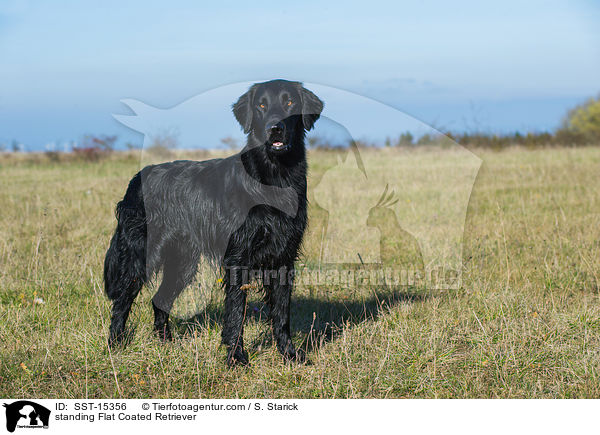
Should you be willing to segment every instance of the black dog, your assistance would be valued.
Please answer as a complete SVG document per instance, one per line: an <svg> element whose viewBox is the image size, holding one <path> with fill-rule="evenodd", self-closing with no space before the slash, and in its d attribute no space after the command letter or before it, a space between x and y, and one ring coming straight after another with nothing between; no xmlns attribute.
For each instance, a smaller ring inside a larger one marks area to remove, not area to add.
<svg viewBox="0 0 600 435"><path fill-rule="evenodd" d="M307 222L305 133L313 127L323 108L323 102L298 82L275 80L253 85L233 106L233 113L248 137L247 144L241 152L228 158L200 162L178 161L145 167L131 181L123 200L118 203L116 211L118 224L105 258L104 275L106 293L113 303L109 342L113 345L122 342L125 335L125 324L135 297L156 272L163 269L163 280L153 300L155 319L154 327L163 341L171 339L168 318L174 301L183 289L194 280L201 255L224 269L225 311L222 339L228 350L227 364L248 364L248 355L243 346L243 327L246 299L244 283L249 271L260 271L277 347L286 360L302 361L304 357L300 351L296 351L290 337L290 302L294 267Z"/></svg>

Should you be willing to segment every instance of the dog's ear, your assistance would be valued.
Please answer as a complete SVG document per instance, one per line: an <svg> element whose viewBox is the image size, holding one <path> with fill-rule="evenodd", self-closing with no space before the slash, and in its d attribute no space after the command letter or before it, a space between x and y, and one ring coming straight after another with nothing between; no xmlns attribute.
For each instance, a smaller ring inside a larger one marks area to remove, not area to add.
<svg viewBox="0 0 600 435"><path fill-rule="evenodd" d="M302 100L302 117L304 128L308 131L312 129L315 123L319 118L324 106L324 104L315 94L303 87L302 87L300 91Z"/></svg>
<svg viewBox="0 0 600 435"><path fill-rule="evenodd" d="M232 108L234 115L236 119L242 127L245 134L250 133L252 125L253 106L252 106L256 89L256 85L253 85L248 91L239 98L237 102L233 104Z"/></svg>

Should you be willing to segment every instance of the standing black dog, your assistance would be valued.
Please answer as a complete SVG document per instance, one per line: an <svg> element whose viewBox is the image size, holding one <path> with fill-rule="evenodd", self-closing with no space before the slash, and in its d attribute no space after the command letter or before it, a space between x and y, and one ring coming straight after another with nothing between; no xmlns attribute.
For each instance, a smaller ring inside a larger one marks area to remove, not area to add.
<svg viewBox="0 0 600 435"><path fill-rule="evenodd" d="M152 302L155 316L154 327L162 340L171 340L168 316L176 297L194 279L201 255L224 269L225 310L222 340L228 349L227 364L248 364L248 355L243 346L243 327L246 299L244 280L249 271L260 271L277 347L286 360L304 361L304 355L295 349L290 337L290 302L294 267L307 222L307 168L304 139L322 112L323 102L298 82L276 80L253 85L233 106L233 113L248 137L247 144L241 152L228 158L200 162L178 161L145 167L131 180L123 200L118 203L116 210L118 224L105 258L104 275L106 293L113 303L109 342L113 345L122 342L125 336L125 326L133 301L143 286L159 270L163 270L163 280Z"/></svg>

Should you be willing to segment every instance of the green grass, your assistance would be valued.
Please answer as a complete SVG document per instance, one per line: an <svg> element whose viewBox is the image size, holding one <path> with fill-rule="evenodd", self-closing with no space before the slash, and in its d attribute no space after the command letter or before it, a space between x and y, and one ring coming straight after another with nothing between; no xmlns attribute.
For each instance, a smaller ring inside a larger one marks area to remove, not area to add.
<svg viewBox="0 0 600 435"><path fill-rule="evenodd" d="M415 286L396 289L328 287L297 284L293 297L292 326L295 343L306 347L312 364L303 366L284 365L273 345L258 293L250 295L246 337L252 367L228 370L220 340L222 308L220 293L194 322L176 321L174 342L163 345L153 336L150 302L152 289L143 290L133 309L129 324L136 331L127 349L110 352L106 343L110 305L102 290L102 260L115 224L113 210L131 176L139 169L139 159L119 155L97 162L52 162L3 156L0 160L0 343L0 397L82 398L86 397L227 398L263 397L344 398L445 398L565 398L600 397L600 312L598 278L600 271L600 147L574 149L476 151L483 160L468 207L464 234L462 286L457 290L431 291ZM336 158L335 153L320 151L310 153L311 189L310 225L301 262L314 267L320 264L322 236L327 215L314 199L314 190ZM426 151L386 150L378 152L365 150L362 157L372 166L412 159L427 161ZM415 252L401 237L381 249L384 262ZM452 152L441 150L438 157L451 162Z"/></svg>

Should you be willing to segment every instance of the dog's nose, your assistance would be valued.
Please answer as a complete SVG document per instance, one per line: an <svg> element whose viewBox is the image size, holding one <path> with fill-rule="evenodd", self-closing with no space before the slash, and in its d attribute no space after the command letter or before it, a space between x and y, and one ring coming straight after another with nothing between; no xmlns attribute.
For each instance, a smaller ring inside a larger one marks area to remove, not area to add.
<svg viewBox="0 0 600 435"><path fill-rule="evenodd" d="M283 122L280 121L275 124L271 125L272 126L268 127L268 132L275 135L278 134L282 134L284 131L284 126Z"/></svg>

